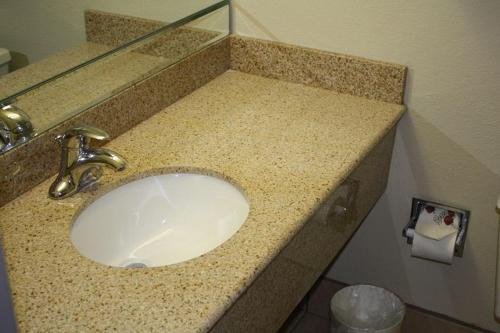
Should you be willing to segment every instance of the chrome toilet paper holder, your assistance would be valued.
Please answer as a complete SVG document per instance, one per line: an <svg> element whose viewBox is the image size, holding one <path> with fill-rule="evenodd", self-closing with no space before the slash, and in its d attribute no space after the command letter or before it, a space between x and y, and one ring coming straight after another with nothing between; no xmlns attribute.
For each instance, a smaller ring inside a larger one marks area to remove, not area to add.
<svg viewBox="0 0 500 333"><path fill-rule="evenodd" d="M465 245L465 241L470 217L470 211L463 209L421 199L413 198L410 220L404 228L402 234L406 239L408 244L412 244L414 231L418 219L423 207L427 206L431 206L455 212L459 218L459 229L455 244L454 252L454 256L458 257L462 257Z"/></svg>

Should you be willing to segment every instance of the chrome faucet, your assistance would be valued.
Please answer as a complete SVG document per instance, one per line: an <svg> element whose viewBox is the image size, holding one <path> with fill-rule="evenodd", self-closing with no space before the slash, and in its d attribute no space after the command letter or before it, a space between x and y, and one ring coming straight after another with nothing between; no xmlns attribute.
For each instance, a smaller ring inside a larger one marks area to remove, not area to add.
<svg viewBox="0 0 500 333"><path fill-rule="evenodd" d="M96 182L102 175L102 165L107 166L119 171L123 170L126 165L126 161L118 154L108 149L102 148L90 148L89 143L90 139L103 140L109 139L109 135L105 131L91 126L81 125L70 129L63 134L56 137L56 140L61 144L62 148L61 161L59 173L57 177L50 187L49 193L49 197L53 199L62 199L72 195L78 192L85 187Z"/></svg>
<svg viewBox="0 0 500 333"><path fill-rule="evenodd" d="M4 152L16 146L29 140L35 133L29 116L24 111L13 105L1 106L0 113L0 153Z"/></svg>

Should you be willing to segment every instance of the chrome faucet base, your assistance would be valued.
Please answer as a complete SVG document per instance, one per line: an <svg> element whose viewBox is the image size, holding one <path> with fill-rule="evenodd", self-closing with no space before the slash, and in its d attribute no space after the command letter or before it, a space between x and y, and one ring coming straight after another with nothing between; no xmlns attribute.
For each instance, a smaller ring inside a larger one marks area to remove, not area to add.
<svg viewBox="0 0 500 333"><path fill-rule="evenodd" d="M112 168L117 171L123 170L126 165L125 159L115 152L111 150L103 148L90 148L89 143L90 139L104 140L109 139L109 135L100 129L88 126L79 126L71 129L56 138L62 147L60 171L56 179L49 188L49 197L56 200L68 197L97 182L103 173L102 166L106 166Z"/></svg>

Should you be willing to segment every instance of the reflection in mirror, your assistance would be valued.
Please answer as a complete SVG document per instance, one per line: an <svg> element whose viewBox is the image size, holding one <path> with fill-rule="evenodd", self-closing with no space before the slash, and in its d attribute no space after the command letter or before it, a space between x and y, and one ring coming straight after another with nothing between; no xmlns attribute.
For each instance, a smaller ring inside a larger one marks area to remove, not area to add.
<svg viewBox="0 0 500 333"><path fill-rule="evenodd" d="M32 136L36 135L30 117L24 112L15 106L13 105L7 105L0 108L0 153L4 152L29 140Z"/></svg>
<svg viewBox="0 0 500 333"><path fill-rule="evenodd" d="M0 66L4 72L0 77L0 106L11 105L28 116L34 130L18 143L26 142L31 136L42 132L109 97L227 35L229 24L227 1L205 0L150 0L146 1L94 0L65 1L61 0L27 1L3 0L0 12ZM5 137L9 130L0 117L0 138ZM3 139L4 152L16 144L6 145Z"/></svg>

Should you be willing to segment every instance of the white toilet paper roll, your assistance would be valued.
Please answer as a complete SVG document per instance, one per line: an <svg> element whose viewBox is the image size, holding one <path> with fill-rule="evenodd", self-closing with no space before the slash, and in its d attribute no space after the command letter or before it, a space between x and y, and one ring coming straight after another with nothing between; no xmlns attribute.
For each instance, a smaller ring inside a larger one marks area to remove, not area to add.
<svg viewBox="0 0 500 333"><path fill-rule="evenodd" d="M412 256L420 257L449 264L451 264L453 257L456 239L458 235L458 232L451 234L444 238L440 240L436 240L425 237L414 231L413 243L411 248L411 252Z"/></svg>

